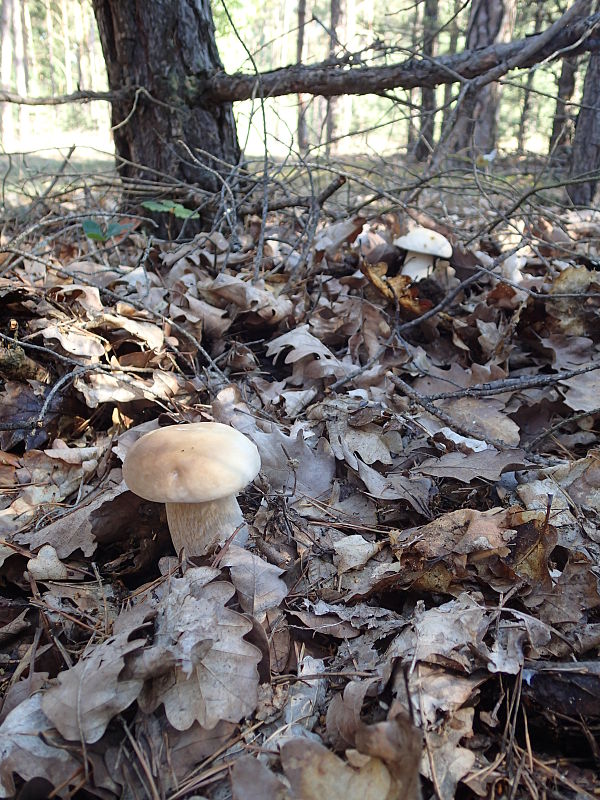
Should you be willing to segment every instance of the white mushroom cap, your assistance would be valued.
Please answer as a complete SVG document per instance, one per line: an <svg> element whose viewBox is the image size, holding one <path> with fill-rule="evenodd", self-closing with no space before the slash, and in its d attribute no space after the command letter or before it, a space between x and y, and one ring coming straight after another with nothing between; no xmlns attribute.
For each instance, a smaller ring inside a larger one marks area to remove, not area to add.
<svg viewBox="0 0 600 800"><path fill-rule="evenodd" d="M149 432L136 441L128 452L123 465L123 477L129 489L139 496L147 500L166 503L201 503L236 494L257 476L260 468L260 456L253 442L234 428L223 424L206 422L165 427Z"/></svg>
<svg viewBox="0 0 600 800"><path fill-rule="evenodd" d="M416 227L407 234L394 240L393 244L398 247L416 253L429 255L435 257L450 258L452 255L452 245L444 236L436 231L422 227Z"/></svg>

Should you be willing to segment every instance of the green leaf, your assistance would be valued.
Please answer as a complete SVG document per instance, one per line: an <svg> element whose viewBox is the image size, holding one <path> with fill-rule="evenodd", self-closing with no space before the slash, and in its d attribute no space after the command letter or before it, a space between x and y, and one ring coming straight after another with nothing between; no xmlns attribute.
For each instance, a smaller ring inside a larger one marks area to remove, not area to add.
<svg viewBox="0 0 600 800"><path fill-rule="evenodd" d="M143 201L141 205L148 210L152 211L161 212L171 212L173 208L174 204L172 201L161 201L149 200L147 201Z"/></svg>
<svg viewBox="0 0 600 800"><path fill-rule="evenodd" d="M198 213L187 208L178 202L172 201L166 201L164 200L158 201L151 200L142 202L143 207L151 211L172 213L176 217L181 219L198 218Z"/></svg>
<svg viewBox="0 0 600 800"><path fill-rule="evenodd" d="M98 241L102 242L106 241L106 237L104 232L100 225L96 221L92 220L86 220L82 222L82 227L86 236L94 241Z"/></svg>
<svg viewBox="0 0 600 800"><path fill-rule="evenodd" d="M133 226L129 223L123 225L115 222L108 224L105 236L107 240L124 232L128 230Z"/></svg>
<svg viewBox="0 0 600 800"><path fill-rule="evenodd" d="M178 203L175 203L173 206L172 211L175 217L182 219L195 218L199 217L198 213L192 210L185 207Z"/></svg>

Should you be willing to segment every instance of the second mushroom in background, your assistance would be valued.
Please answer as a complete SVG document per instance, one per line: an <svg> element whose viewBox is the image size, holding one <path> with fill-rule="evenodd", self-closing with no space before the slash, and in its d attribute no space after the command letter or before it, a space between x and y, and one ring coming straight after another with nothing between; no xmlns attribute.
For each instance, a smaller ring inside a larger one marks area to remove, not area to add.
<svg viewBox="0 0 600 800"><path fill-rule="evenodd" d="M432 271L437 258L449 259L452 255L453 249L451 243L441 234L434 230L422 227L416 227L407 234L394 240L393 245L407 251L401 273L416 281L429 276Z"/></svg>

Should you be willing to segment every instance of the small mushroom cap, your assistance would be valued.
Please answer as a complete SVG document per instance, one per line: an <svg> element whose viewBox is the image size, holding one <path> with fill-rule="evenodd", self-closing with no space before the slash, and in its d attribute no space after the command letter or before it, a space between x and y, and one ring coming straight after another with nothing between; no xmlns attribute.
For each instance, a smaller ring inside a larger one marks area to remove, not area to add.
<svg viewBox="0 0 600 800"><path fill-rule="evenodd" d="M406 235L398 238L394 241L394 245L408 251L426 254L437 257L450 258L453 250L450 242L442 235L436 231L421 227L416 227Z"/></svg>
<svg viewBox="0 0 600 800"><path fill-rule="evenodd" d="M149 432L138 439L127 453L123 466L123 476L128 488L140 497L151 501L169 503L198 503L215 500L238 492L257 476L260 468L260 456L254 443L243 434L233 428L223 424L206 422L186 424L166 427Z"/></svg>

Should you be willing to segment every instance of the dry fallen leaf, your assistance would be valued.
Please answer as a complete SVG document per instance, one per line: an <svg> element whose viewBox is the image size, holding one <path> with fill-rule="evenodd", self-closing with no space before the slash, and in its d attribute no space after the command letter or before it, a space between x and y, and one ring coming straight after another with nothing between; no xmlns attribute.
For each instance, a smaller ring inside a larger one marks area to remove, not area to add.
<svg viewBox="0 0 600 800"><path fill-rule="evenodd" d="M388 769L395 783L395 796L404 800L421 800L421 794L418 765L423 746L422 735L414 726L407 712L401 707L397 705L392 708L386 721L368 725L361 722L356 733L356 747L362 753L381 759Z"/></svg>
<svg viewBox="0 0 600 800"><path fill-rule="evenodd" d="M205 728L214 728L221 720L236 722L253 711L257 702L258 675L256 666L261 658L260 651L243 639L253 625L240 614L225 606L234 593L233 585L220 581L210 583L217 572L207 568L188 569L182 578L171 579L162 589L158 602L150 604L156 611L153 662L160 663L162 657L177 665L157 675L149 674L138 702L143 711L150 713L163 703L168 721L178 730L186 730L196 721ZM135 666L135 673L144 675L144 666L142 661Z"/></svg>
<svg viewBox="0 0 600 800"><path fill-rule="evenodd" d="M463 708L458 710L442 724L438 732L431 732L426 735L426 751L423 756L422 763L423 774L432 780L440 800L454 800L458 781L468 774L475 762L475 755L473 751L459 745L460 740L472 734L472 729L474 712L473 708Z"/></svg>
<svg viewBox="0 0 600 800"><path fill-rule="evenodd" d="M492 448L487 448L479 452L473 453L464 453L457 451L447 453L439 457L424 460L414 471L418 473L438 477L454 478L464 483L469 483L474 480L497 480L503 472L520 468L526 463L526 457L523 450L515 449L508 449L500 453Z"/></svg>
<svg viewBox="0 0 600 800"><path fill-rule="evenodd" d="M357 534L348 536L334 543L335 556L333 560L336 565L339 574L364 566L369 560L374 555L381 549L382 544L368 541L362 536Z"/></svg>
<svg viewBox="0 0 600 800"><path fill-rule="evenodd" d="M406 629L392 641L387 651L387 658L400 658L407 663L418 662L441 663L452 666L459 671L471 672L472 647L482 640L490 624L489 616L485 608L478 605L465 593L456 599L432 609L417 608L410 628Z"/></svg>
<svg viewBox="0 0 600 800"><path fill-rule="evenodd" d="M291 314L293 309L291 301L285 297L278 297L267 288L264 281L245 282L236 276L220 273L209 288L210 292L238 306L241 311L253 312L269 324L276 325Z"/></svg>
<svg viewBox="0 0 600 800"><path fill-rule="evenodd" d="M62 580L68 578L68 571L66 566L62 563L58 557L55 549L50 545L44 545L38 552L35 558L31 559L27 562L27 571L34 579L39 581L52 580Z"/></svg>
<svg viewBox="0 0 600 800"><path fill-rule="evenodd" d="M283 800L290 798L283 783L269 770L267 766L251 755L246 755L237 759L231 771L232 796L234 800Z"/></svg>
<svg viewBox="0 0 600 800"><path fill-rule="evenodd" d="M65 739L93 743L101 738L112 718L130 706L140 693L143 683L141 678L123 678L121 674L125 666L127 656L143 649L145 638L128 639L134 631L126 630L91 648L72 668L59 672L57 685L50 688L42 695L42 708L44 712Z"/></svg>
<svg viewBox="0 0 600 800"><path fill-rule="evenodd" d="M293 799L298 800L365 800L410 800L407 796L397 792L392 777L383 762L376 758L365 757L357 768L350 765L318 743L303 738L290 740L281 749L281 760L284 772L291 785Z"/></svg>
<svg viewBox="0 0 600 800"><path fill-rule="evenodd" d="M120 469L114 477L118 479L116 486L113 480L107 480L106 490L87 504L82 503L74 510L49 525L18 534L16 540L35 549L46 544L52 545L60 558L66 558L78 549L88 558L95 550L98 543L126 538L128 530L138 516L138 510L143 501L128 491L121 479ZM140 524L137 529L140 534L144 527Z"/></svg>
<svg viewBox="0 0 600 800"><path fill-rule="evenodd" d="M69 749L62 743L53 746L47 734L52 732L53 725L44 713L41 706L42 695L37 693L18 705L6 718L0 727L0 797L8 798L15 796L16 788L13 774L17 774L24 780L42 777L49 781L57 790L59 796L64 797L71 796L71 789L79 784L81 766L77 758L71 755Z"/></svg>
<svg viewBox="0 0 600 800"><path fill-rule="evenodd" d="M287 595L288 589L284 581L279 577L284 571L244 549L236 546L230 546L221 562L223 566L229 566L231 575L231 579L237 591L240 604L244 610L259 619L270 609L278 607Z"/></svg>
<svg viewBox="0 0 600 800"><path fill-rule="evenodd" d="M275 363L283 351L290 348L284 359L284 363L294 365L293 377L288 381L293 385L300 385L308 378L322 378L328 376L343 377L351 366L344 364L318 339L310 333L308 325L300 325L291 331L271 340L266 351L267 356L274 356Z"/></svg>

